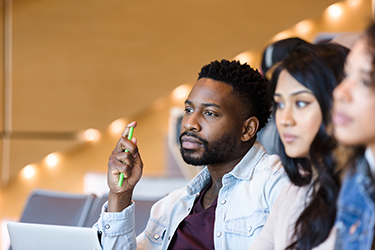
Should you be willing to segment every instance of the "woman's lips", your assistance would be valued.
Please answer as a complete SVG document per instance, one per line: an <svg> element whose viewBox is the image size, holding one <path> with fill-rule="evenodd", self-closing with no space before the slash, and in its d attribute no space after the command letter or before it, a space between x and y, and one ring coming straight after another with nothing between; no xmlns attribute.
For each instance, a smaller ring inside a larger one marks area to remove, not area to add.
<svg viewBox="0 0 375 250"><path fill-rule="evenodd" d="M286 133L282 134L282 135L285 142L286 143L291 143L295 141L298 137L292 134Z"/></svg>
<svg viewBox="0 0 375 250"><path fill-rule="evenodd" d="M336 111L333 113L332 120L335 125L345 125L351 122L352 120L353 119L341 112Z"/></svg>
<svg viewBox="0 0 375 250"><path fill-rule="evenodd" d="M199 140L193 137L185 136L184 135L181 139L181 144L183 148L188 149L195 149L202 146L202 142Z"/></svg>

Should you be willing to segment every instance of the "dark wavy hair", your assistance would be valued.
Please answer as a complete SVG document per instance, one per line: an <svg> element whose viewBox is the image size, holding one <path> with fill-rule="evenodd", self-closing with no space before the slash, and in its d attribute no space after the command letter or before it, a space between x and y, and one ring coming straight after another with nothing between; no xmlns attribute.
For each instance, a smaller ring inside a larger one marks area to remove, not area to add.
<svg viewBox="0 0 375 250"><path fill-rule="evenodd" d="M253 69L246 63L242 64L238 61L221 60L220 62L216 60L207 65L203 66L199 74L198 79L204 78L208 78L225 83L233 87L233 94L239 99L242 104L241 109L246 118L246 119L252 116L258 117L259 122L258 132L266 125L271 113L271 102L268 96L267 86L267 82L258 71Z"/></svg>
<svg viewBox="0 0 375 250"><path fill-rule="evenodd" d="M372 76L371 74L372 80L372 87L375 88L375 22L371 22L369 26L366 29L364 39L366 40L369 53L372 58Z"/></svg>
<svg viewBox="0 0 375 250"><path fill-rule="evenodd" d="M271 86L272 95L276 88L277 81L281 71L285 70L301 84L312 91L318 102L322 113L323 120L318 132L310 146L309 157L303 158L290 158L285 152L285 148L277 134L276 147L287 174L292 183L298 186L312 185L310 190L312 195L311 201L303 211L298 218L295 225L293 237L294 241L286 248L289 249L307 250L317 246L327 238L334 223L336 212L336 201L339 190L339 174L335 170L336 162L333 152L337 145L336 141L331 135L327 133L330 122L331 111L333 99L332 94L333 90L342 79L344 62L349 50L341 45L330 43L316 45L310 44L302 45L292 50L289 54L275 70L272 77ZM274 113L277 107L274 103Z"/></svg>

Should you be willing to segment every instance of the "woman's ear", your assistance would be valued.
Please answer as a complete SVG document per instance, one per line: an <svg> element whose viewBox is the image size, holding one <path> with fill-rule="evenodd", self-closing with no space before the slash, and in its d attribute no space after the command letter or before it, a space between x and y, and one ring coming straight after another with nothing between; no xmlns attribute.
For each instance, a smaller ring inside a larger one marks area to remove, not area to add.
<svg viewBox="0 0 375 250"><path fill-rule="evenodd" d="M259 121L257 117L253 116L249 118L244 122L242 137L241 135L241 140L244 142L246 142L250 140L256 135L259 125Z"/></svg>

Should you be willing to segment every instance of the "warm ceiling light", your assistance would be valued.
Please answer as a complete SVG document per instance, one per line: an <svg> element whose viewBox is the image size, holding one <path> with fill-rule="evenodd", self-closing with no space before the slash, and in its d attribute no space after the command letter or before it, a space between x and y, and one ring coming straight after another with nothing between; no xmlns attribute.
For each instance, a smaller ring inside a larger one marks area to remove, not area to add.
<svg viewBox="0 0 375 250"><path fill-rule="evenodd" d="M88 141L95 141L99 139L100 134L98 130L94 129L90 128L92 129L87 129L84 133L83 135L85 140Z"/></svg>
<svg viewBox="0 0 375 250"><path fill-rule="evenodd" d="M173 90L172 95L174 99L174 100L178 101L185 100L187 97L190 91L190 87L186 85L180 85Z"/></svg>
<svg viewBox="0 0 375 250"><path fill-rule="evenodd" d="M47 165L47 166L52 167L56 166L58 163L60 159L58 158L60 158L58 154L56 153L52 153L47 156L46 155L45 161Z"/></svg>
<svg viewBox="0 0 375 250"><path fill-rule="evenodd" d="M30 164L30 165L25 166L22 171L22 176L26 179L30 179L34 177L36 173L36 168L35 166Z"/></svg>
<svg viewBox="0 0 375 250"><path fill-rule="evenodd" d="M246 63L251 64L251 62L253 59L253 57L251 53L249 52L244 52L239 54L233 59L236 60L240 61L241 64Z"/></svg>
<svg viewBox="0 0 375 250"><path fill-rule="evenodd" d="M354 7L360 4L361 2L361 0L347 0L347 2L350 7Z"/></svg>
<svg viewBox="0 0 375 250"><path fill-rule="evenodd" d="M303 20L305 21L302 21L296 24L295 28L297 32L301 34L305 34L309 32L312 28L313 26L312 22L308 20Z"/></svg>
<svg viewBox="0 0 375 250"><path fill-rule="evenodd" d="M333 4L327 8L328 15L332 18L337 18L341 15L343 11L343 7L340 5L336 3L337 4Z"/></svg>
<svg viewBox="0 0 375 250"><path fill-rule="evenodd" d="M110 124L110 129L111 133L116 134L117 134L121 133L124 129L126 125L126 123L123 119L119 118L121 119L118 119L114 121Z"/></svg>
<svg viewBox="0 0 375 250"><path fill-rule="evenodd" d="M285 39L290 37L291 36L290 32L286 31L283 31L274 36L273 41L277 41Z"/></svg>

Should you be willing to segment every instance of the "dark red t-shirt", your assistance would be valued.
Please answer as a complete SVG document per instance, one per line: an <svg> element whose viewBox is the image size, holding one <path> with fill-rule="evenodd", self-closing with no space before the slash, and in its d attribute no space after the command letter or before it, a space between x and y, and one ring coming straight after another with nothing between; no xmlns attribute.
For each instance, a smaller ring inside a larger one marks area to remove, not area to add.
<svg viewBox="0 0 375 250"><path fill-rule="evenodd" d="M217 197L214 201L210 207L206 209L203 208L202 203L202 198L207 190L211 187L212 183L211 181L204 189L201 193L199 198L195 203L191 212L179 225L174 235L168 248L168 250L190 250L195 249L214 250L214 238L213 240L214 230L215 213L217 202Z"/></svg>

